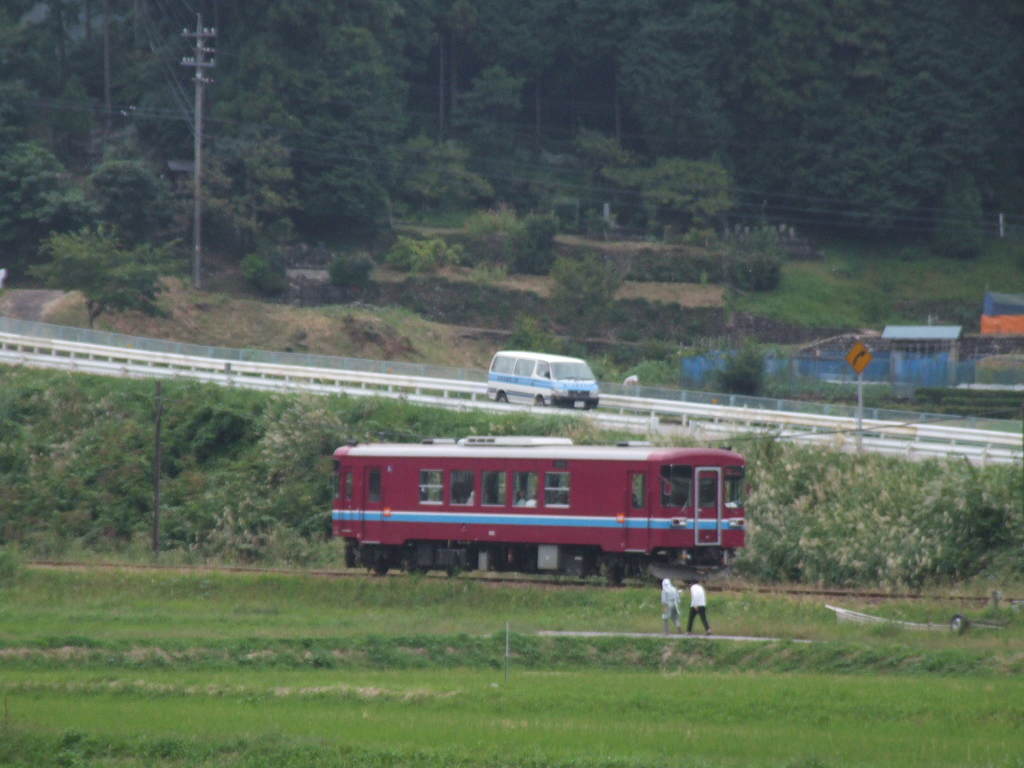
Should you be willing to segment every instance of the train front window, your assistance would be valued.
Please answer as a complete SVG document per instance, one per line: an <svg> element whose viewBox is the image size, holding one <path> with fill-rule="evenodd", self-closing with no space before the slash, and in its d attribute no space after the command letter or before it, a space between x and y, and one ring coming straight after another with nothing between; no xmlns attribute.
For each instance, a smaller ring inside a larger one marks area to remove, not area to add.
<svg viewBox="0 0 1024 768"><path fill-rule="evenodd" d="M545 472L545 506L569 506L570 480L569 472Z"/></svg>
<svg viewBox="0 0 1024 768"><path fill-rule="evenodd" d="M471 505L475 503L475 498L474 487L475 481L474 472L470 471L454 470L451 473L451 503L454 505Z"/></svg>
<svg viewBox="0 0 1024 768"><path fill-rule="evenodd" d="M685 465L663 465L660 472L661 482L661 503L663 507L686 507L692 504L693 467Z"/></svg>
<svg viewBox="0 0 1024 768"><path fill-rule="evenodd" d="M443 500L443 489L442 480L443 474L441 470L420 470L419 497L420 503L431 504L440 504Z"/></svg>
<svg viewBox="0 0 1024 768"><path fill-rule="evenodd" d="M725 467L725 506L729 508L738 508L743 506L744 484L745 472L743 467Z"/></svg>
<svg viewBox="0 0 1024 768"><path fill-rule="evenodd" d="M699 507L715 507L718 503L718 478L717 474L712 474L702 473L700 477L699 488Z"/></svg>

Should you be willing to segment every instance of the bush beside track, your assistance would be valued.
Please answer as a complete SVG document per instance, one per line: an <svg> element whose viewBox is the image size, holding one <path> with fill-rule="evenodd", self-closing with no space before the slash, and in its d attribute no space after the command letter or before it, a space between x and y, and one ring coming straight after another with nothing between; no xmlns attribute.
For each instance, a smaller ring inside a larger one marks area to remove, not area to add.
<svg viewBox="0 0 1024 768"><path fill-rule="evenodd" d="M559 416L463 414L368 398L285 396L169 381L163 391L161 558L166 561L322 565L341 562L338 546L328 541L332 450L346 441L417 441L425 437L459 437L470 434L565 434L580 443L604 443L623 438ZM810 449L754 438L729 441L750 460L749 543L736 569L751 580L840 585L922 586L979 578L1018 578L1024 574L1024 490L1019 467L974 468L965 462L915 462ZM0 480L5 490L0 546L13 547L29 557L72 557L90 552L143 560L149 557L153 502L154 386L143 382L5 367L0 370Z"/></svg>

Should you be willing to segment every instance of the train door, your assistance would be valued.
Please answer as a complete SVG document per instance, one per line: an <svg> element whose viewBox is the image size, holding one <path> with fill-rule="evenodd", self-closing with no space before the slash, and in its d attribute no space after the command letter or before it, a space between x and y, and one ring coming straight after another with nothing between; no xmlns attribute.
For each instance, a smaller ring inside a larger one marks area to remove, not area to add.
<svg viewBox="0 0 1024 768"><path fill-rule="evenodd" d="M650 520L646 473L642 471L628 472L628 497L626 501L626 512L624 544L624 550L645 551L649 548L649 530Z"/></svg>
<svg viewBox="0 0 1024 768"><path fill-rule="evenodd" d="M699 467L695 469L696 479L697 501L695 542L697 546L706 545L721 545L721 529L722 507L720 490L722 470L716 467Z"/></svg>
<svg viewBox="0 0 1024 768"><path fill-rule="evenodd" d="M383 505L382 469L378 466L363 467L362 488L362 503L360 507L360 529L364 536L376 537L368 532L366 522L380 522Z"/></svg>

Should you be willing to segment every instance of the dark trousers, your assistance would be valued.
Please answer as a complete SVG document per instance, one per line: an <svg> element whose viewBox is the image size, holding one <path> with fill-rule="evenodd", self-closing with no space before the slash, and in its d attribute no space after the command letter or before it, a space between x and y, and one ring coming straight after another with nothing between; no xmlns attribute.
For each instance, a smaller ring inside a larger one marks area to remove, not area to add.
<svg viewBox="0 0 1024 768"><path fill-rule="evenodd" d="M706 631L709 630L709 625L706 616L706 610L704 606L700 606L698 607L691 607L689 610L689 614L687 628L688 633L692 631L693 624L695 616L699 615L700 618Z"/></svg>

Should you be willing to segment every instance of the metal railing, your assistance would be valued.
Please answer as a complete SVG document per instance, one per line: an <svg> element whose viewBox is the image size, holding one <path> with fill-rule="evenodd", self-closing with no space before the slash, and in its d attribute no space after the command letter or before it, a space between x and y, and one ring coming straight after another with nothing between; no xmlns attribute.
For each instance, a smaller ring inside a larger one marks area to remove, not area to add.
<svg viewBox="0 0 1024 768"><path fill-rule="evenodd" d="M0 362L99 374L132 377L188 378L225 385L284 392L292 391L395 397L418 403L454 409L521 410L525 407L496 403L487 400L485 372L477 370L358 359L191 345L0 318ZM1019 424L993 422L982 428L955 417L866 409L858 435L852 414L826 412L829 406L807 409L806 403L604 384L599 409L584 412L529 408L535 412L594 419L601 427L648 435L691 435L703 440L717 440L740 434L760 434L786 440L803 440L849 450L857 449L919 458L961 456L980 464L1021 462L1024 453ZM800 407L793 410L759 407L766 403L781 405L788 402Z"/></svg>

